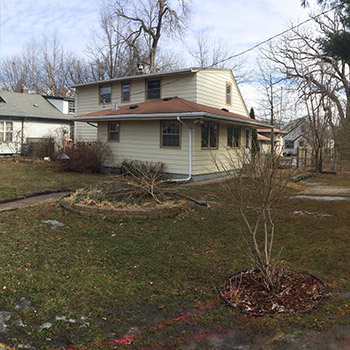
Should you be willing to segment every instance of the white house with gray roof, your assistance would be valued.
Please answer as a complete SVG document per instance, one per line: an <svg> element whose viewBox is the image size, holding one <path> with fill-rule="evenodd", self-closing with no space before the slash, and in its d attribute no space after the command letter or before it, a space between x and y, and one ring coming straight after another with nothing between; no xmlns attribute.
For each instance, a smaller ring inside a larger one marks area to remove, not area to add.
<svg viewBox="0 0 350 350"><path fill-rule="evenodd" d="M44 139L50 137L59 138L64 134L68 137L70 137L73 113L72 107L69 114L69 103L71 99L44 97L40 95L25 93L17 93L5 91L0 91L0 155L9 155L23 152L23 146L28 143L39 142Z"/></svg>

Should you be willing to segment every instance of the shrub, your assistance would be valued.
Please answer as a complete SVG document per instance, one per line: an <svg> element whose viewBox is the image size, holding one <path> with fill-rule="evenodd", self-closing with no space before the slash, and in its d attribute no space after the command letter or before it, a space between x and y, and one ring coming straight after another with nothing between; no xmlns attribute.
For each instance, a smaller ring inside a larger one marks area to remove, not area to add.
<svg viewBox="0 0 350 350"><path fill-rule="evenodd" d="M109 157L111 153L108 145L99 141L95 141L93 142L79 142L75 144L70 147L62 148L58 151L58 155L63 152L69 156L69 159L65 160L61 160L61 171L70 171L82 173L100 173L103 168L105 160Z"/></svg>
<svg viewBox="0 0 350 350"><path fill-rule="evenodd" d="M161 188L166 181L165 176L165 164L160 162L150 162L134 160L124 160L121 165L122 173L125 175L130 175L124 180L125 184L130 188L130 192L133 196L142 197L146 197L150 196L157 202L161 202L163 196L163 192Z"/></svg>

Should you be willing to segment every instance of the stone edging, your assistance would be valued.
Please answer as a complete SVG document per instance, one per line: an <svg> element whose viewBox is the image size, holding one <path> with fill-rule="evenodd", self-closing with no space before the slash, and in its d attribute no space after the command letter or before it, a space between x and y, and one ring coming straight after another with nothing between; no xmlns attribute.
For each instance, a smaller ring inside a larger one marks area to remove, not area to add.
<svg viewBox="0 0 350 350"><path fill-rule="evenodd" d="M183 209L183 205L177 205L172 207L164 206L160 206L156 208L118 208L100 207L96 207L80 204L70 204L64 198L60 200L60 205L64 208L75 213L85 216L96 217L108 217L120 219L124 218L141 219L147 219L164 218L173 217L179 214Z"/></svg>

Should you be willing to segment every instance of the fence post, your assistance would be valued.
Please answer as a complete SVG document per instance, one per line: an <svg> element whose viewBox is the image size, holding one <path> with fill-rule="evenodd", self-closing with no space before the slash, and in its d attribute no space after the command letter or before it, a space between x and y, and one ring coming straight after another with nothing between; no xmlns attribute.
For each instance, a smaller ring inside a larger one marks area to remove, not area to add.
<svg viewBox="0 0 350 350"><path fill-rule="evenodd" d="M297 160L296 158L297 162L297 165L296 165L298 169L300 165L299 162L299 147L298 145L296 154L297 156Z"/></svg>

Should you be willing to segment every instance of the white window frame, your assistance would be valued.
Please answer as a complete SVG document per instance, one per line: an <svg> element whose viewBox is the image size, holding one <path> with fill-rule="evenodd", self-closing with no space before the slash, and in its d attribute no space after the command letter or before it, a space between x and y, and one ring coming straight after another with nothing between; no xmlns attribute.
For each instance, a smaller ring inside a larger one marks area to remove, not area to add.
<svg viewBox="0 0 350 350"><path fill-rule="evenodd" d="M0 127L0 132L1 134L0 139L0 143L8 143L13 142L13 122L11 121L0 120L0 125L2 125L2 127ZM10 130L6 130L8 129L7 125L10 125ZM10 136L12 137L8 137L8 134L12 135Z"/></svg>
<svg viewBox="0 0 350 350"><path fill-rule="evenodd" d="M181 125L179 122L175 121L162 121L161 124L161 148L180 149L181 147ZM178 138L178 145L174 146L164 145L164 136L177 136ZM170 133L164 132L164 126L167 124L175 124L178 128L178 133Z"/></svg>
<svg viewBox="0 0 350 350"><path fill-rule="evenodd" d="M108 122L108 141L111 142L120 142L120 123L119 121L115 122L114 121L112 122ZM117 135L116 138L111 137L112 133L113 135ZM116 126L117 128L113 130L112 126Z"/></svg>

